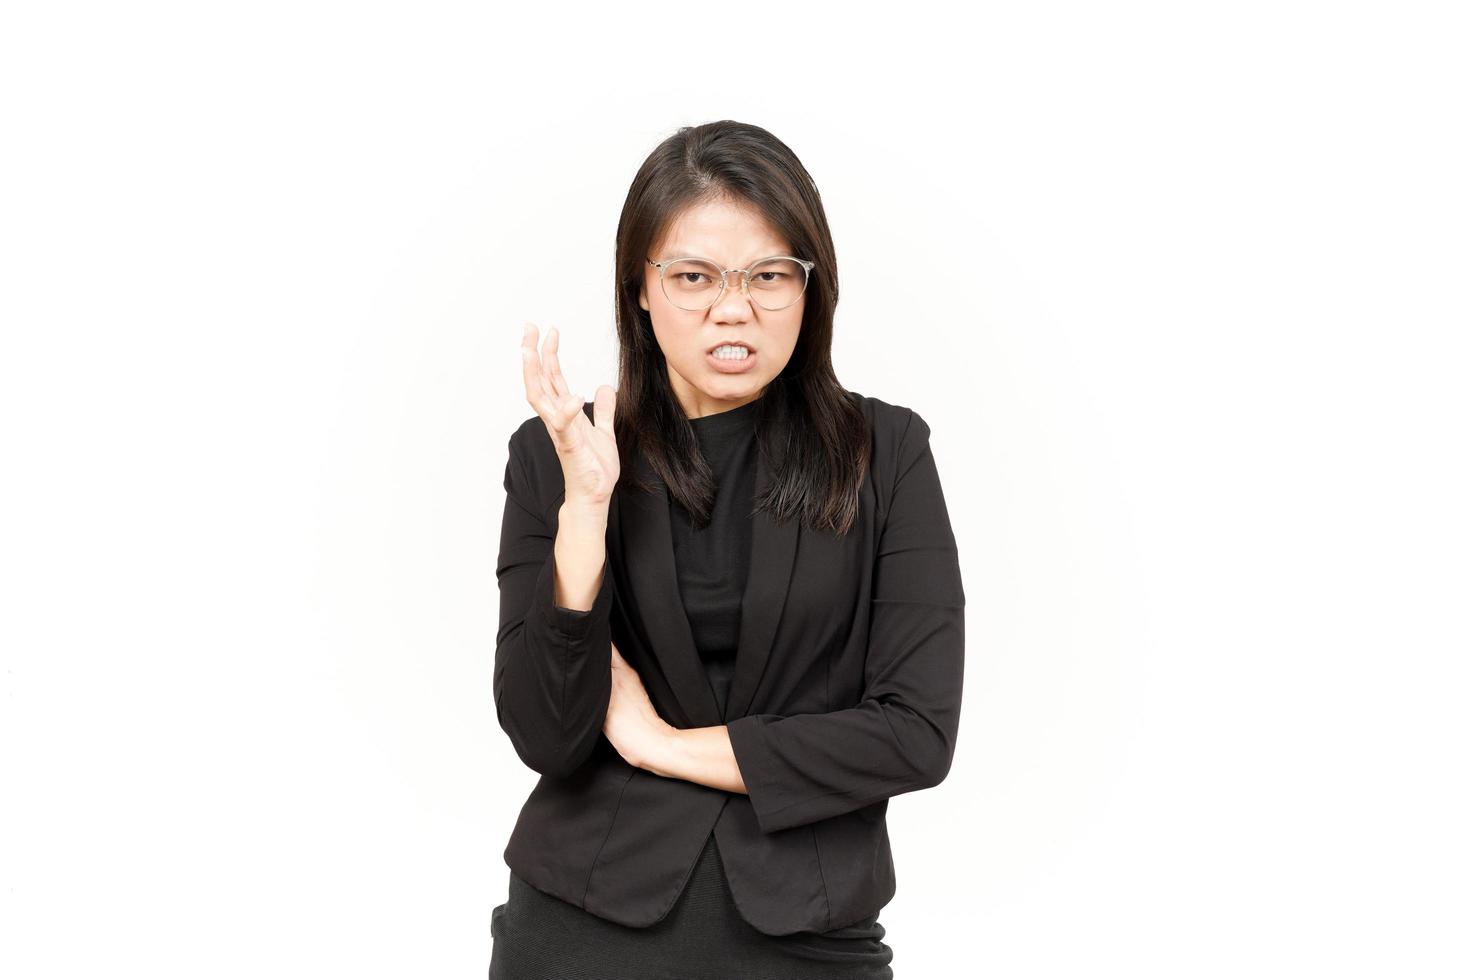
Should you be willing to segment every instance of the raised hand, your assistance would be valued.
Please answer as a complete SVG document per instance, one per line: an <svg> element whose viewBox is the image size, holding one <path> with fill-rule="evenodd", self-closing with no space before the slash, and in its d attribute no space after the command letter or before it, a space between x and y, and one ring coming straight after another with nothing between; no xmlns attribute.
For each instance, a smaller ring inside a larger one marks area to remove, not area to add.
<svg viewBox="0 0 1470 980"><path fill-rule="evenodd" d="M589 420L583 410L584 399L581 394L572 392L562 375L557 357L559 333L554 326L549 328L544 349L538 352L538 327L528 322L524 329L521 347L527 401L545 424L563 467L567 503L576 506L606 506L619 476L620 466L613 426L616 390L608 385L599 385L594 394L593 420Z"/></svg>

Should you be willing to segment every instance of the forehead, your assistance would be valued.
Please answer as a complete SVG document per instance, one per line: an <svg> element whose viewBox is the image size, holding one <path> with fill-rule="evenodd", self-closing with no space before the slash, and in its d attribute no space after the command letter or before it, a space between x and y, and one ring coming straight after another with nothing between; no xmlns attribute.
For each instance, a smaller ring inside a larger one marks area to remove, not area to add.
<svg viewBox="0 0 1470 980"><path fill-rule="evenodd" d="M790 245L758 211L748 205L721 200L703 202L686 209L671 220L661 240L655 247L655 257L662 259L684 256L697 256L711 259L729 268L769 256L790 254Z"/></svg>

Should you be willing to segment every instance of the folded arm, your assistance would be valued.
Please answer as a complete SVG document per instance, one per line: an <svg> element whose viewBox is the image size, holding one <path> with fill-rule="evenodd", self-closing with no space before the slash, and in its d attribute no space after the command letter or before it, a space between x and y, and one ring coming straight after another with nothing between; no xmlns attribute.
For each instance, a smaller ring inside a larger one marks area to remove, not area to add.
<svg viewBox="0 0 1470 980"><path fill-rule="evenodd" d="M770 833L843 814L900 794L935 786L948 775L958 734L964 666L964 596L957 551L925 422L914 412L899 448L897 478L881 535L874 578L863 697L857 705L836 711L793 715L757 714L735 719L721 728L699 730L675 758L706 759L700 770L718 777L724 769L719 758L722 730L762 831Z"/></svg>

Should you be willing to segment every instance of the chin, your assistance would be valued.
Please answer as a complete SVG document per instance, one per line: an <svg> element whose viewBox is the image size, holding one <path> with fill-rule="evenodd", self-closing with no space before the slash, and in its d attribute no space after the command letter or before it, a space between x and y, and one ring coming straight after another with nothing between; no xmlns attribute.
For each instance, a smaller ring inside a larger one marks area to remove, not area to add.
<svg viewBox="0 0 1470 980"><path fill-rule="evenodd" d="M757 391L770 382L769 377L743 376L727 376L714 379L712 386L717 392L725 393L726 398L732 394Z"/></svg>

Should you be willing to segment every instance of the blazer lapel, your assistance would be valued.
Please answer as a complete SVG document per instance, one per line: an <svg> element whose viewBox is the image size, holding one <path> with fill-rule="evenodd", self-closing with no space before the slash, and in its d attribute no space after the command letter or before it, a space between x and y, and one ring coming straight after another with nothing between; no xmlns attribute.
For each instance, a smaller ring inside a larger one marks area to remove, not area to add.
<svg viewBox="0 0 1470 980"><path fill-rule="evenodd" d="M616 493L615 509L624 552L625 577L634 599L632 605L652 646L653 653L678 700L689 727L712 727L746 714L768 659L789 587L796 551L799 523L795 518L779 525L763 510L752 517L750 571L741 599L741 623L735 669L725 715L722 719L707 673L697 649L679 591L669 512L670 498L667 487L640 454L633 464L657 488L655 493ZM769 487L770 475L763 454L757 452L756 497Z"/></svg>
<svg viewBox="0 0 1470 980"><path fill-rule="evenodd" d="M798 542L799 519L794 518L778 525L764 509L752 517L752 535L749 573L742 597L740 630L735 671L723 721L746 715L773 648L776 632L788 594ZM755 493L757 500L769 488L772 477L763 454L757 450Z"/></svg>

